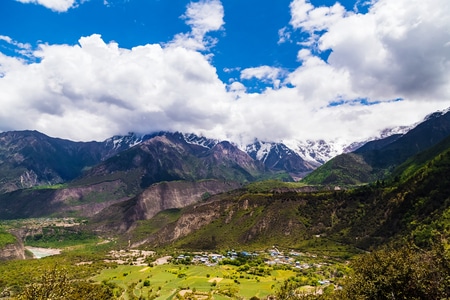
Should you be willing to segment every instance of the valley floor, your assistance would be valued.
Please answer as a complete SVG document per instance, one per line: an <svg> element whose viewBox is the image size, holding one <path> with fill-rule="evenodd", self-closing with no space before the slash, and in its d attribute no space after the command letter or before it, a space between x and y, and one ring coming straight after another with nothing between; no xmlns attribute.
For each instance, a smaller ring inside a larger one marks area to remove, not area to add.
<svg viewBox="0 0 450 300"><path fill-rule="evenodd" d="M115 288L121 299L163 299L248 299L255 297L262 299L275 294L287 280L295 280L302 283L301 292L308 294L323 293L325 289L333 290L338 286L334 284L338 276L343 277L345 270L345 263L333 261L325 257L319 257L314 254L291 251L284 253L274 249L249 253L245 251L236 252L232 250L223 254L201 252L159 257L151 255L147 251L132 250L110 251L109 256L116 258L114 262L120 264L115 268L104 269L99 275L93 277L92 280L109 284ZM147 266L143 261L149 262ZM108 263L113 261L108 258Z"/></svg>

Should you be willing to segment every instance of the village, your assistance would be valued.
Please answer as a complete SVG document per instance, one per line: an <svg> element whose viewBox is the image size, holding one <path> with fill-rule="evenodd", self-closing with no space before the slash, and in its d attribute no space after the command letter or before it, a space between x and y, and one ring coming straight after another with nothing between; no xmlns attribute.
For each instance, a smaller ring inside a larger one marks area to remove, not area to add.
<svg viewBox="0 0 450 300"><path fill-rule="evenodd" d="M170 263L184 265L204 265L210 267L229 264L229 265L242 266L252 262L253 261L258 264L262 262L267 267L297 270L304 270L312 268L319 271L322 267L330 265L326 262L319 262L318 255L291 250L284 252L278 250L275 246L274 248L263 251L237 251L233 249L225 252L223 254L204 252L185 253L176 255L168 255L158 256L156 252L150 251L132 249L124 250L113 250L109 252L108 258L103 261L123 265L146 266L151 267ZM325 279L316 281L320 285L325 285L330 284L330 280Z"/></svg>
<svg viewBox="0 0 450 300"><path fill-rule="evenodd" d="M229 263L235 260L250 260L256 258L262 258L265 264L271 266L278 265L282 265L300 269L307 269L311 267L319 268L324 264L317 263L313 264L299 261L300 257L317 257L313 255L299 252L291 251L286 254L275 248L266 251L252 252L242 251L238 252L234 250L228 251L224 255L213 253L194 253L190 256L181 254L175 258L175 261L182 262L190 262L194 264L203 264L209 266L214 266L224 261Z"/></svg>

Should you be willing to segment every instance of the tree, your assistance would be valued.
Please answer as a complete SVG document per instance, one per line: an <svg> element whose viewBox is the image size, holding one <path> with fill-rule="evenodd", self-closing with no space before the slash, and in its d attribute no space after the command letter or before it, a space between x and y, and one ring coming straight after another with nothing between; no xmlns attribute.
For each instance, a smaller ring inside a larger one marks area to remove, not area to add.
<svg viewBox="0 0 450 300"><path fill-rule="evenodd" d="M362 255L352 263L353 274L343 281L343 290L329 294L325 293L321 295L302 295L298 290L300 283L289 280L285 281L275 295L277 300L326 299L355 300L410 299L422 299L426 300L443 299L450 299L450 248L445 238L441 238L440 242L436 240L430 249L421 249L411 243L398 247L385 247L374 252Z"/></svg>
<svg viewBox="0 0 450 300"><path fill-rule="evenodd" d="M89 299L94 300L115 299L112 288L106 285L94 284L81 280L71 280L68 275L67 271L54 268L54 269L45 272L38 281L28 285L22 293L18 295L17 299L22 300L45 300L49 299L56 300L72 300Z"/></svg>
<svg viewBox="0 0 450 300"><path fill-rule="evenodd" d="M427 251L417 248L412 244L408 244L399 248L385 248L362 256L353 263L354 274L348 279L340 296L345 299L442 299L450 297L450 253L446 250L445 243L439 242L434 245L432 249Z"/></svg>

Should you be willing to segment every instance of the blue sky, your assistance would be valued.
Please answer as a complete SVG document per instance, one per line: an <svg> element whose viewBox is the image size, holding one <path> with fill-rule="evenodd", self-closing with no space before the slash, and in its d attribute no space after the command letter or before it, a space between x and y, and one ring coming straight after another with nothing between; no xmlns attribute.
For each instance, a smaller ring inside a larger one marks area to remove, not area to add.
<svg viewBox="0 0 450 300"><path fill-rule="evenodd" d="M177 33L188 32L190 28L182 17L190 1L182 0L169 1L159 0L112 0L105 2L101 0L90 0L66 11L60 12L50 9L42 5L27 5L15 0L2 1L0 26L3 30L2 35L13 37L17 41L29 43L34 48L40 43L61 44L77 44L80 37L99 33L106 42L115 41L123 48L131 48L139 45L170 42ZM279 30L287 26L291 18L289 6L292 1L288 0L269 1L251 0L242 1L229 0L221 2L225 11L223 29L211 34L218 39L216 46L209 51L214 54L212 61L221 79L226 82L237 73L223 70L240 69L268 65L293 70L298 67L297 54L299 47L296 42L307 35L289 30L296 36L296 40L280 43ZM360 10L364 10L367 6L358 4L354 1L342 1L341 3L347 10L354 10L355 6ZM260 91L265 85L254 81L245 83L254 91ZM310 2L314 5L334 5L333 1L316 1ZM16 55L10 51L6 48L2 50L9 55ZM328 53L317 53L326 59Z"/></svg>
<svg viewBox="0 0 450 300"><path fill-rule="evenodd" d="M158 130L187 131L244 143L257 139L275 141L293 141L311 139L341 140L345 143L373 137L384 128L412 124L419 121L427 114L450 106L450 37L449 4L447 0L412 1L400 0L357 1L303 0L256 1L218 0L2 0L0 4L0 102L4 108L0 114L0 131L34 129L53 136L78 140L102 140L114 134L123 134L129 131L146 133Z"/></svg>

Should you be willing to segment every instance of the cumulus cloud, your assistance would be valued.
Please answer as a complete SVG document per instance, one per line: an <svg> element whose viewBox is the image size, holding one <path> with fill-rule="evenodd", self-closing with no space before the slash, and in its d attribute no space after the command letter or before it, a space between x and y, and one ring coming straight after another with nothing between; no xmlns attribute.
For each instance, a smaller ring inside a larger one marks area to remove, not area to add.
<svg viewBox="0 0 450 300"><path fill-rule="evenodd" d="M208 1L204 0L199 2L192 2L187 6L187 10L183 17L188 25L192 26L192 30L194 35L198 35L202 36L211 31L215 31L220 29L224 23L223 19L224 15L224 10L222 5L219 0L210 0Z"/></svg>
<svg viewBox="0 0 450 300"><path fill-rule="evenodd" d="M77 6L77 0L15 0L22 3L29 3L34 4L41 5L53 11L58 12L65 12L72 8L73 8Z"/></svg>
<svg viewBox="0 0 450 300"><path fill-rule="evenodd" d="M157 44L136 47L129 50L121 48L115 42L105 43L98 34L80 38L78 45L43 45L33 54L40 59L39 63L28 64L17 59L0 55L0 70L4 75L0 82L0 98L6 100L1 103L9 109L0 111L2 128L14 127L23 129L32 128L57 135L78 139L94 139L105 138L112 134L129 131L147 132L157 130L193 130L198 128L208 130L225 121L228 102L225 85L218 79L215 68L211 66L206 57L197 52L180 47L170 47L164 48ZM19 114L27 117L18 119Z"/></svg>
<svg viewBox="0 0 450 300"><path fill-rule="evenodd" d="M338 3L330 7L314 7L308 0L294 0L291 4L291 25L296 29L309 33L320 51L332 50L326 64L335 71L348 74L351 88L353 92L373 99L388 100L396 98L415 99L420 100L425 98L444 101L449 99L449 86L450 76L447 71L450 65L450 49L446 44L450 39L450 21L446 12L450 11L450 2L442 0L421 1L417 0L409 1L404 0L392 1L379 0L374 3L366 14L347 12Z"/></svg>
<svg viewBox="0 0 450 300"><path fill-rule="evenodd" d="M450 105L450 73L448 72L450 59L450 19L445 15L450 9L450 4L447 0L418 1L399 0L395 1L381 0L371 3L366 14L347 10L338 3L328 7L316 7L306 0L292 0L290 28L284 27L279 31L280 43L293 38L290 30L297 30L307 35L305 40L296 40L300 47L298 54L299 67L288 74L278 90L268 90L259 95L241 95L240 102L246 102L244 111L256 114L247 118L254 122L250 127L257 135L268 139L317 138L357 140L376 135L377 131L387 127L405 125L421 119L428 112L445 108ZM254 77L268 80L263 74L271 74L268 69L248 69L242 78ZM331 51L327 59L320 55L326 51ZM258 114L264 121L256 121ZM378 103L369 107L366 103Z"/></svg>
<svg viewBox="0 0 450 300"><path fill-rule="evenodd" d="M224 17L224 10L222 4L219 0L203 0L199 2L192 2L188 4L186 12L182 17L186 22L187 25L191 26L191 32L187 33L181 33L176 35L171 44L195 50L206 50L212 47L216 44L217 40L206 35L208 32L221 30L224 23L223 19Z"/></svg>
<svg viewBox="0 0 450 300"><path fill-rule="evenodd" d="M311 32L326 30L327 29L345 16L346 12L345 8L337 1L333 6L329 7L323 6L318 7L314 7L308 0L295 0L290 4L291 12L291 19L290 24L295 28L300 28L306 31Z"/></svg>
<svg viewBox="0 0 450 300"><path fill-rule="evenodd" d="M246 88L241 82L235 81L228 85L228 90L232 92L239 93L241 93L246 92Z"/></svg>
<svg viewBox="0 0 450 300"><path fill-rule="evenodd" d="M279 88L281 82L280 78L281 78L284 72L281 68L272 67L268 66L259 66L261 67L247 68L241 71L241 76L240 74L241 79L249 79L256 78L267 83L272 83L275 88Z"/></svg>

